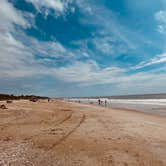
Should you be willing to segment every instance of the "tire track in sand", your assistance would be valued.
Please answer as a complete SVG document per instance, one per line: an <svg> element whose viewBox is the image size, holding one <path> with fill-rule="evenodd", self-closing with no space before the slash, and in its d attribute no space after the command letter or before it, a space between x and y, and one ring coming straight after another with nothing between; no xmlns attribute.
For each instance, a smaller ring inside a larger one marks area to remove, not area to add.
<svg viewBox="0 0 166 166"><path fill-rule="evenodd" d="M26 138L23 140L30 140L34 137L39 136L44 134L44 132L47 132L51 129L44 129L46 130L42 129L38 131L40 132L36 134ZM59 122L53 125L55 127L56 127L62 124L66 121L70 119L73 113L74 112L71 113ZM52 123L54 123L53 121Z"/></svg>
<svg viewBox="0 0 166 166"><path fill-rule="evenodd" d="M28 141L32 139L37 136L43 135L46 132L48 132L50 127L52 127L52 128L61 124L70 119L72 115L73 111L71 111L71 112L64 116L58 119L51 121L49 124L45 122L42 120L38 122L28 123L21 122L23 123L15 123L17 124L8 123L1 126L0 124L0 131L4 133L5 135L5 137L0 138L0 140L5 140L9 138L10 136L10 139L21 139L25 141ZM39 127L41 128L36 128L36 132L35 133L28 129L33 124L37 125ZM14 136L10 133L10 129L13 133L15 133L14 131L16 130L18 134ZM22 118L22 120L24 116L21 116L20 119ZM21 137L21 134L23 130L23 134ZM9 129L9 131L6 131L6 129ZM24 131L28 130L26 131L28 132L24 132ZM20 129L21 126L21 131ZM18 131L19 128L19 133Z"/></svg>
<svg viewBox="0 0 166 166"><path fill-rule="evenodd" d="M46 132L39 136L34 137L31 141L32 141L33 145L37 146L38 148L42 148L46 150L50 150L54 148L60 144L64 141L80 127L83 122L84 124L84 122L86 118L85 114L76 112L73 112L72 116L71 114L71 118L69 118L62 123L55 127L51 128Z"/></svg>
<svg viewBox="0 0 166 166"><path fill-rule="evenodd" d="M86 118L85 114L82 114L82 116L79 122L72 130L67 133L65 134L67 135L65 135L54 144L52 145L51 149L55 147L65 140L78 129L85 120Z"/></svg>

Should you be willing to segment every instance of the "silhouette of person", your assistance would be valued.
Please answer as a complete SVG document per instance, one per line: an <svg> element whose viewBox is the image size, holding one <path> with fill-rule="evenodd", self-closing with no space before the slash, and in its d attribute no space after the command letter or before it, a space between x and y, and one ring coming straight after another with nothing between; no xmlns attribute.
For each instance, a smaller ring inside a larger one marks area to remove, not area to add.
<svg viewBox="0 0 166 166"><path fill-rule="evenodd" d="M107 100L105 100L105 108L107 105Z"/></svg>
<svg viewBox="0 0 166 166"><path fill-rule="evenodd" d="M99 98L98 100L98 105L100 105L101 104L101 100Z"/></svg>

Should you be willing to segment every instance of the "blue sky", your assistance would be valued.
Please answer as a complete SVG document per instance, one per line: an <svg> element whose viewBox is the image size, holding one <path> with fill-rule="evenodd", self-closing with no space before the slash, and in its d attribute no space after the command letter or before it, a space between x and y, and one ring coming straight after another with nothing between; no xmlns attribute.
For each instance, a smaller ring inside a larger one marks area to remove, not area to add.
<svg viewBox="0 0 166 166"><path fill-rule="evenodd" d="M0 66L0 93L27 94L32 94L51 96L86 96L109 95L116 95L166 92L166 0L148 0L144 1L122 0L25 0L1 0L0 11L0 57L1 61Z"/></svg>

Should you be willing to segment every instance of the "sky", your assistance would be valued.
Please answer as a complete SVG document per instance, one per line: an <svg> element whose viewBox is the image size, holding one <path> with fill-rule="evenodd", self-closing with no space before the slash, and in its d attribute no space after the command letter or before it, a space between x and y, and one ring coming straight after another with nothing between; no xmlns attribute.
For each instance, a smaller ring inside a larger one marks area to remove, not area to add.
<svg viewBox="0 0 166 166"><path fill-rule="evenodd" d="M99 96L122 95L152 93L162 93L166 92L166 0L147 0L143 1L125 0L1 0L0 7L0 92L12 94L33 94L45 96L56 97L87 96Z"/></svg>

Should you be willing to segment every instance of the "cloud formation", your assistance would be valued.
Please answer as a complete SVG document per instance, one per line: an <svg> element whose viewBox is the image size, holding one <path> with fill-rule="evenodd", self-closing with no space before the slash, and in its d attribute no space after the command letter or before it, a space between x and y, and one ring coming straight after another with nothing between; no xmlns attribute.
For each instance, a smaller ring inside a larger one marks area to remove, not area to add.
<svg viewBox="0 0 166 166"><path fill-rule="evenodd" d="M25 28L29 26L28 22L27 22L23 16L23 14L19 11L14 8L12 4L5 0L2 0L1 3L0 10L1 8L0 13L0 17L1 23L0 30L1 34L6 33L9 31L13 31L14 29L14 24L19 25Z"/></svg>
<svg viewBox="0 0 166 166"><path fill-rule="evenodd" d="M157 11L159 12L155 13L155 18L159 23L158 28L157 26L157 31L160 33L165 35L166 33L166 11L160 10L162 11Z"/></svg>
<svg viewBox="0 0 166 166"><path fill-rule="evenodd" d="M139 91L149 92L154 91L158 86L159 90L166 90L165 86L166 76L164 73L165 69L166 56L165 51L158 42L161 38L155 36L159 34L165 35L166 31L165 11L156 9L152 16L153 19L155 15L155 23L151 28L153 33L157 33L152 40L147 36L148 32L143 30L139 27L142 22L138 19L138 25L136 21L134 26L138 26L139 30L133 30L128 19L132 19L123 10L124 14L117 13L116 4L112 4L114 1L107 5L102 2L98 2L86 0L78 0L74 2L71 0L64 1L60 0L26 0L25 2L31 3L37 11L36 13L28 12L16 7L19 4L15 5L16 1L10 2L6 0L2 0L0 8L0 21L4 23L0 27L0 57L1 61L0 68L0 90L9 89L8 81L14 82L15 89L20 89L20 92L32 92L37 87L39 91L43 91L47 94L51 93L51 88L55 90L59 95L66 95L63 91L64 87L70 88L78 91L80 95L90 88L97 93L102 95L100 90L94 88L97 86L104 88L108 87L115 94L120 94L121 91L127 93L136 93L136 86ZM147 3L137 9L137 10L146 9ZM17 85L18 79L22 84L22 90ZM144 69L151 66L158 66L154 69ZM128 9L132 7L127 6L127 11L134 12ZM39 31L47 37L40 36ZM51 34L52 38L48 38L47 34ZM54 86L48 87L52 81ZM46 21L41 23L41 18ZM107 92L102 92L104 96ZM49 91L43 90L48 88ZM156 31L156 25L158 26Z"/></svg>
<svg viewBox="0 0 166 166"><path fill-rule="evenodd" d="M162 53L164 54L157 55L153 58L146 62L144 61L137 65L138 66L133 67L133 69L139 69L150 66L158 64L166 63L166 53Z"/></svg>
<svg viewBox="0 0 166 166"><path fill-rule="evenodd" d="M25 0L28 2L32 3L34 5L38 12L43 13L47 16L49 14L50 10L53 10L54 12L57 16L64 13L64 11L65 13L67 9L69 4L72 3L72 0L64 0L66 1L60 0L41 0L43 1L39 0Z"/></svg>

